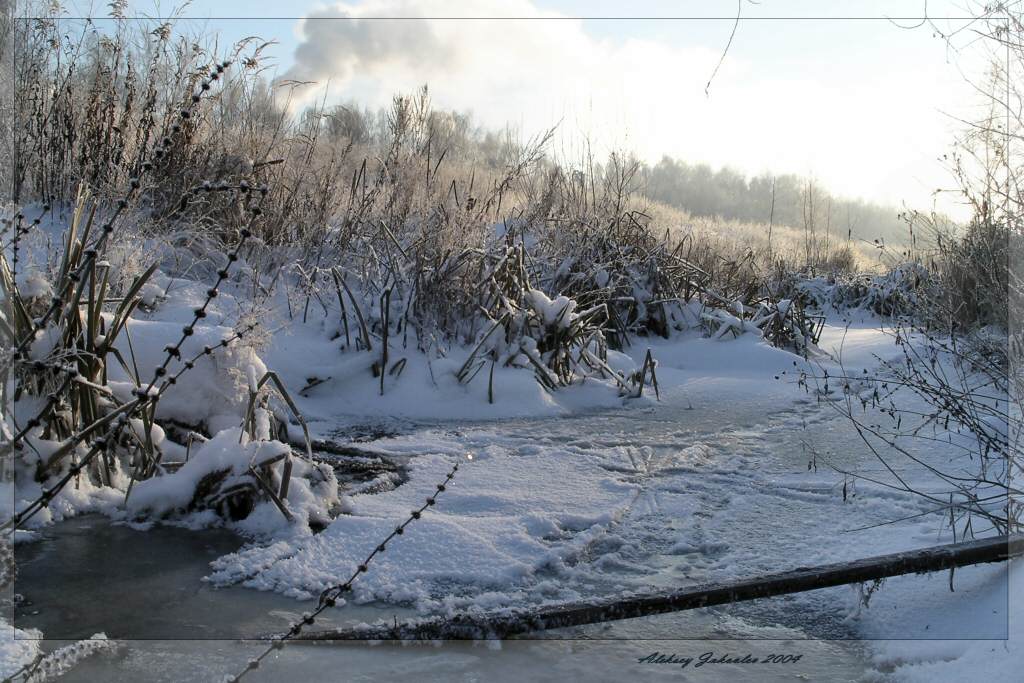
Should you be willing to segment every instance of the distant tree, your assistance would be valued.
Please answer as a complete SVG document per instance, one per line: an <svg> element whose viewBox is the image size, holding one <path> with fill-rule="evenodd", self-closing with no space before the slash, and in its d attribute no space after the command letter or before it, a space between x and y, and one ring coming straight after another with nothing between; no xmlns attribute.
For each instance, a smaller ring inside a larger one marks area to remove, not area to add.
<svg viewBox="0 0 1024 683"><path fill-rule="evenodd" d="M727 166L715 171L706 163L692 164L666 156L657 163L641 170L645 182L641 190L649 198L686 211L696 216L711 216L766 224L781 225L807 230L808 236L834 244L840 216L845 237L849 239L882 240L893 243L904 243L908 237L906 224L900 220L898 209L866 202L860 199L847 199L834 196L818 182L790 174L778 175L764 173L750 178Z"/></svg>

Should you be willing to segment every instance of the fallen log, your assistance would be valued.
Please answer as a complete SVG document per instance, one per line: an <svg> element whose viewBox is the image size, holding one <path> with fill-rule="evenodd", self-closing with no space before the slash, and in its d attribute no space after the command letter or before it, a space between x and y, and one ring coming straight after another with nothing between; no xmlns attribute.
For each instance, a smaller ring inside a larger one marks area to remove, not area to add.
<svg viewBox="0 0 1024 683"><path fill-rule="evenodd" d="M876 580L894 576L932 572L977 564L1000 562L1024 554L1024 534L1014 535L957 543L815 567L803 567L776 574L726 583L697 586L669 592L626 594L607 599L534 608L512 609L496 613L466 613L448 617L427 618L392 624L381 622L335 630L303 633L297 640L468 640L499 639L518 634L674 612Z"/></svg>

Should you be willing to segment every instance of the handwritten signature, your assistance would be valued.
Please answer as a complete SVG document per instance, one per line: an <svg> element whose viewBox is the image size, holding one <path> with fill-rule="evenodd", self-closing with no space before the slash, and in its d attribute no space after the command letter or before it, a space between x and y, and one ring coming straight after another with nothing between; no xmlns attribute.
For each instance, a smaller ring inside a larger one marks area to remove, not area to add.
<svg viewBox="0 0 1024 683"><path fill-rule="evenodd" d="M682 668L698 668L706 665L723 664L789 664L799 662L803 655L797 654L771 654L759 657L748 654L734 656L728 653L720 655L712 651L705 652L696 657L690 656L681 656L674 653L661 653L656 651L645 657L638 658L638 663L645 664L659 664L676 665Z"/></svg>

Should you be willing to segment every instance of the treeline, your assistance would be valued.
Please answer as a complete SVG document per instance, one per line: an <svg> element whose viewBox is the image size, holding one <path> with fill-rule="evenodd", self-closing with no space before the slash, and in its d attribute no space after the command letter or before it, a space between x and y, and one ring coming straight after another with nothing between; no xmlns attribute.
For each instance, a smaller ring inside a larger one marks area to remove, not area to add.
<svg viewBox="0 0 1024 683"><path fill-rule="evenodd" d="M901 243L907 241L908 229L897 208L832 196L819 182L791 174L775 175L765 173L749 178L728 166L716 171L706 164L690 164L666 156L654 166L645 168L643 193L650 198L698 216L712 216L748 222L789 226L834 239L882 240L886 243Z"/></svg>

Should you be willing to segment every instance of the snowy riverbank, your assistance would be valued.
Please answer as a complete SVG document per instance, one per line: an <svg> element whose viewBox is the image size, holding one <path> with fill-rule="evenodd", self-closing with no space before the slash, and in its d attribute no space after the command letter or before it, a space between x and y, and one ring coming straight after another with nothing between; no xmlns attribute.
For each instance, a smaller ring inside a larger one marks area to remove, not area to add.
<svg viewBox="0 0 1024 683"><path fill-rule="evenodd" d="M826 465L830 460L867 471L876 466L849 424L797 382L806 361L747 334L731 342L695 338L653 343L661 398L622 399L613 387L589 382L553 397L540 390L527 371L509 369L498 401L486 403L486 387L431 384L412 367L381 397L370 380L342 383L343 362L329 360L323 335L304 330L274 338L261 357L291 384L306 374L332 378L295 400L310 417L313 434L345 444L346 425L383 421L400 433L354 444L364 453L406 463L407 482L384 492L349 493L348 511L316 536L279 529L255 544L213 560L208 577L212 585L239 585L305 600L348 573L406 512L425 498L454 461L463 465L437 506L391 546L356 585L353 601L411 606L419 614L538 605L645 588L722 580L930 545L944 541L941 520L916 499L859 482L844 496L843 478ZM996 674L1020 665L1013 642L930 640L1006 638L1008 586L1022 583L1016 569L1008 585L1005 566L959 570L950 594L946 575L895 579L884 585L863 608L858 591L845 587L651 621L638 632L631 622L577 631L590 637L705 638L725 632L733 637L870 638L865 650L794 643L793 652L807 651L809 662L785 672L826 675L863 667L863 675L908 680L958 680L979 661ZM827 325L819 347L841 352L847 373L871 366L895 353L891 338L870 318L847 325L838 318ZM617 645L615 670L644 676L650 672ZM10 666L34 651L21 634L4 648ZM406 655L407 670L430 674L429 652ZM534 666L556 671L557 645L549 645ZM520 646L475 656L520 662ZM618 362L635 364L647 350L638 344ZM611 656L596 643L579 652L598 659ZM727 668L729 677L750 676L749 669ZM126 661L145 661L147 646ZM816 362L835 370L834 361L821 356ZM335 659L327 654L309 670Z"/></svg>

